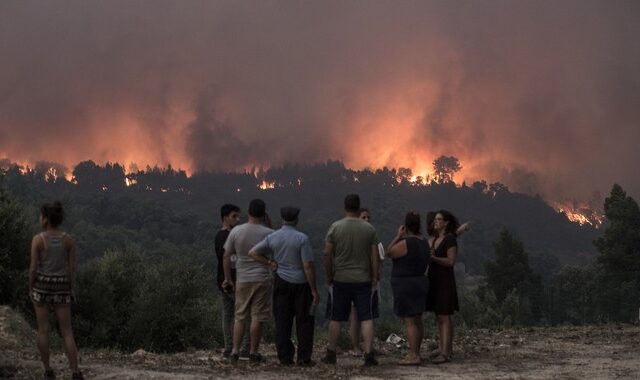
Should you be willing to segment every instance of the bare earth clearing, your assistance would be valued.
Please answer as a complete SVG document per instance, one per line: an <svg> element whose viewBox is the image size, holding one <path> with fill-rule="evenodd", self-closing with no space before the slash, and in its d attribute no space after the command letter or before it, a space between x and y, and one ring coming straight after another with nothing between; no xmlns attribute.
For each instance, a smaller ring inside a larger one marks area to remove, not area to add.
<svg viewBox="0 0 640 380"><path fill-rule="evenodd" d="M361 360L339 353L337 366L317 365L310 369L279 367L274 348L270 344L262 348L268 362L254 367L243 361L236 368L221 361L219 351L198 351L167 355L154 354L141 351L131 354L124 354L111 351L81 351L82 368L87 379L229 379L301 379L417 379L421 378L446 379L602 379L614 378L640 379L640 327L631 325L607 325L601 326L522 329L507 329L499 331L479 330L468 331L456 338L453 362L437 366L427 363L419 367L400 367L394 364L405 351L380 342L375 345L380 352L378 368L361 368ZM0 378L28 379L41 377L42 370L35 347L35 334L24 322L6 307L0 307ZM66 358L57 350L52 356L52 364L61 379L70 377L70 373L66 368ZM319 361L323 349L318 348L314 360ZM435 343L429 339L422 351L426 355L428 346Z"/></svg>

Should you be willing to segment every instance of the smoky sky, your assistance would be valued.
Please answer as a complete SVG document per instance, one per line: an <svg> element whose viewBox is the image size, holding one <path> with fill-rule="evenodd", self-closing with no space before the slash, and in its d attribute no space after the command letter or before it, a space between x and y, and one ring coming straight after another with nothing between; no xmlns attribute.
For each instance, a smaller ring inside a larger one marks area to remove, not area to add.
<svg viewBox="0 0 640 380"><path fill-rule="evenodd" d="M459 157L464 168L457 179L501 181L513 189L554 199L587 198L595 191L606 193L616 181L635 196L640 196L640 69L640 3L636 1L308 1L188 1L0 1L0 155L22 162L50 161L72 166L83 159L181 167L190 170L244 170L250 167L340 159L352 168L411 167L418 175L429 170L433 159L442 154Z"/></svg>

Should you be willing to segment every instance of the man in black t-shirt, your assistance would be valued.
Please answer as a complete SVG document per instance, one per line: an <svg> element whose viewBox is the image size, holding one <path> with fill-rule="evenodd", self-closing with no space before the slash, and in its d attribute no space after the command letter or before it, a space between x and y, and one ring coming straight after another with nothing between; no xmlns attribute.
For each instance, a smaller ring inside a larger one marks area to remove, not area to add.
<svg viewBox="0 0 640 380"><path fill-rule="evenodd" d="M223 316L222 325L225 348L223 354L224 359L228 359L232 350L232 341L235 310L235 301L232 288L227 289L223 288L224 274L223 266L224 246L232 228L236 226L240 220L240 210L238 206L231 204L226 204L221 207L222 228L217 233L215 237L215 250L218 264L217 273L217 284L220 291L223 305ZM240 356L244 358L248 358L248 335L244 335ZM232 267L232 278L235 283L235 264Z"/></svg>

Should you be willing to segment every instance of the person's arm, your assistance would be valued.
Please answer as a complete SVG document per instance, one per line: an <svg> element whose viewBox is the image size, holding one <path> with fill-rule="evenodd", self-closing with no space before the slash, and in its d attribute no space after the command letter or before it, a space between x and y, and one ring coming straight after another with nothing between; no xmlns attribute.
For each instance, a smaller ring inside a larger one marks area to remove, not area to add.
<svg viewBox="0 0 640 380"><path fill-rule="evenodd" d="M431 256L431 260L436 263L443 266L448 267L454 267L456 262L457 256L457 247L455 244L450 246L447 249L447 256L445 257L441 257Z"/></svg>
<svg viewBox="0 0 640 380"><path fill-rule="evenodd" d="M271 268L273 271L277 271L277 262L269 257L267 257L264 253L271 250L269 242L269 236L267 236L249 251L248 256L260 263Z"/></svg>
<svg viewBox="0 0 640 380"><path fill-rule="evenodd" d="M406 240L402 240L396 243L387 250L386 255L391 258L394 259L406 256L407 252Z"/></svg>
<svg viewBox="0 0 640 380"><path fill-rule="evenodd" d="M460 236L468 231L469 231L471 222L466 222L459 226L459 227L456 231L456 235L459 236Z"/></svg>
<svg viewBox="0 0 640 380"><path fill-rule="evenodd" d="M223 256L223 265L224 275L223 288L227 286L231 286L233 288L234 286L232 278L231 263L231 257L232 255L225 250Z"/></svg>
<svg viewBox="0 0 640 380"><path fill-rule="evenodd" d="M308 237L305 237L301 249L301 256L303 263L303 268L306 279L310 287L311 292L313 299L313 305L319 305L319 299L317 290L313 252L310 241L309 241Z"/></svg>
<svg viewBox="0 0 640 380"><path fill-rule="evenodd" d="M271 268L271 270L276 271L278 267L277 262L274 260L261 254L257 251L255 247L249 251L248 255L256 261L262 264Z"/></svg>
<svg viewBox="0 0 640 380"><path fill-rule="evenodd" d="M372 286L376 286L379 280L378 276L379 274L379 253L377 243L371 245L371 253L370 257L371 263L371 270Z"/></svg>
<svg viewBox="0 0 640 380"><path fill-rule="evenodd" d="M38 263L38 254L40 250L39 242L43 239L41 239L40 235L35 235L32 240L30 256L29 275L29 280L28 285L30 293L33 288L35 281L37 273Z"/></svg>
<svg viewBox="0 0 640 380"><path fill-rule="evenodd" d="M334 249L333 244L328 241L325 243L324 254L324 265L327 283L330 286L333 282L333 259Z"/></svg>
<svg viewBox="0 0 640 380"><path fill-rule="evenodd" d="M386 256L393 258L395 258L403 256L406 252L405 253L400 255L401 256L397 256L398 252L393 253L395 247L400 241L406 237L406 229L404 225L401 225L398 229L398 231L396 235L393 240L389 244L386 251Z"/></svg>
<svg viewBox="0 0 640 380"><path fill-rule="evenodd" d="M315 267L314 262L305 261L303 264L304 273L308 283L311 289L311 293L313 298L313 304L318 306L319 302L319 298L316 284Z"/></svg>
<svg viewBox="0 0 640 380"><path fill-rule="evenodd" d="M234 242L234 236L233 229L227 238L223 248L223 263L224 275L223 288L230 286L233 290L235 286L233 282L231 267L231 256L235 253Z"/></svg>

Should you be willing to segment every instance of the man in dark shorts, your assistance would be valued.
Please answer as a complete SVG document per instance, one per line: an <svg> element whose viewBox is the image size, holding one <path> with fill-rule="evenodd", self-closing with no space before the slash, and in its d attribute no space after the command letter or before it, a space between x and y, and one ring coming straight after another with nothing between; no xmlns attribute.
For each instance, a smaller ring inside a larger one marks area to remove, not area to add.
<svg viewBox="0 0 640 380"><path fill-rule="evenodd" d="M236 363L239 357L238 353L245 328L250 321L250 349L249 360L253 363L258 363L265 360L258 352L264 322L268 322L271 317L272 293L272 278L270 268L256 261L248 255L249 250L270 234L273 230L261 225L266 212L266 206L263 200L255 199L250 202L249 209L249 221L232 229L224 245L224 263L225 279L222 287L230 286L235 288L235 320L232 352L230 356L231 363ZM237 279L235 285L232 280L231 263L230 258L234 253L237 257L236 263Z"/></svg>
<svg viewBox="0 0 640 380"><path fill-rule="evenodd" d="M362 356L362 349L360 344L361 340L360 321L358 321L356 313L355 305L352 303L351 313L349 323L349 334L351 339L352 349L350 353L353 357L358 357ZM360 208L359 218L371 224L371 213L369 209L365 208ZM378 257L379 272L377 278L378 282L380 281L382 269L382 263L380 257ZM378 296L379 292L377 290L373 292L374 302L378 302ZM373 316L373 320L379 317L377 312ZM374 307L374 311L377 311L377 307Z"/></svg>
<svg viewBox="0 0 640 380"><path fill-rule="evenodd" d="M295 352L295 348L291 341L293 323L295 318L298 345L297 354L297 364L301 366L311 366L315 363L311 359L313 347L314 325L314 317L311 313L319 301L316 285L313 250L308 236L296 229L300 209L295 207L284 207L280 210L284 225L278 230L270 234L250 251L249 255L258 261L266 265L270 264L276 272L274 283L274 301L273 305L276 329L276 347L279 360L282 365L292 365ZM275 263L269 261L268 256L272 252Z"/></svg>
<svg viewBox="0 0 640 380"><path fill-rule="evenodd" d="M336 350L337 342L340 331L340 323L348 321L352 302L355 306L364 342L364 366L378 365L373 352L373 340L374 334L373 317L377 312L373 296L373 289L377 287L378 261L378 241L376 232L373 226L360 218L360 197L356 194L346 195L344 202L346 217L332 224L327 234L324 255L325 270L329 287L329 298L327 304L327 317L330 321L329 326L327 353L322 361L328 364L336 364Z"/></svg>
<svg viewBox="0 0 640 380"><path fill-rule="evenodd" d="M216 233L215 240L215 250L218 264L217 273L217 286L221 293L223 316L222 323L224 346L223 358L228 359L232 350L234 319L234 296L232 291L232 287L223 288L224 274L223 262L224 250L224 244L231 231L240 221L240 210L238 206L231 204L224 204L220 210L222 222L222 228ZM239 356L248 358L249 354L249 343L248 336L245 332ZM236 274L235 263L231 262L231 272L232 280L235 284L236 278Z"/></svg>

